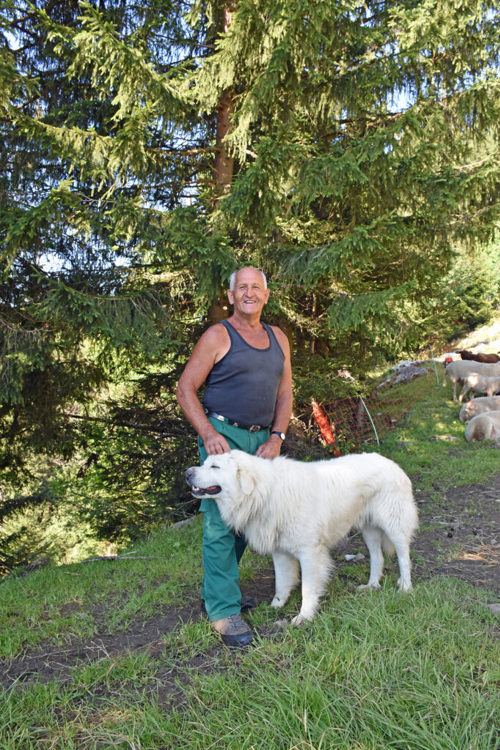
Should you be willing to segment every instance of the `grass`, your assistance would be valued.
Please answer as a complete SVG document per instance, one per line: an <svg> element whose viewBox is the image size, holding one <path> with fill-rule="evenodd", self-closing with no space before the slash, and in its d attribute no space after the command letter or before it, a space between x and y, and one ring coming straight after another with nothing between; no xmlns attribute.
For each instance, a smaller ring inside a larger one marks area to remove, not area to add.
<svg viewBox="0 0 500 750"><path fill-rule="evenodd" d="M22 578L9 578L0 587L0 658L9 658L27 646L32 646L47 638L67 640L69 636L87 637L94 632L99 611L105 611L107 624L112 632L126 629L138 615L146 619L154 614L159 606L177 603L188 589L194 591L199 579L199 567L193 560L193 550L199 549L201 534L200 524L196 523L174 530L166 529L133 548L132 553L123 559L47 567Z"/></svg>
<svg viewBox="0 0 500 750"><path fill-rule="evenodd" d="M387 577L380 592L354 593L357 582L366 574L366 564L351 567L332 584L316 621L303 628L272 629L277 615L262 603L252 615L252 624L260 636L255 647L242 653L221 649L206 620L180 622L174 630L157 639L153 648L124 650L72 667L68 677L38 684L19 681L0 695L0 747L4 750L93 750L115 748L139 750L195 749L288 750L489 750L497 747L499 654L494 636L496 620L484 604L492 599L488 592L445 577L417 583L411 595L395 593L395 571ZM121 560L48 567L23 578L9 577L0 587L0 653L6 664L27 649L91 641L102 629L115 636L171 607L180 608L199 599L201 526L199 518L190 525L158 531ZM414 478L416 488L434 497L436 505L450 487L484 481L498 469L498 450L493 443L466 444L456 405L432 375L426 391L399 426L383 439L381 451L401 464ZM270 560L245 553L242 578L253 578ZM289 618L297 610L298 594L294 594L283 615Z"/></svg>
<svg viewBox="0 0 500 750"><path fill-rule="evenodd" d="M380 451L401 465L421 491L442 493L450 488L479 482L499 470L499 449L493 441L486 441L469 444L464 440L465 424L459 421L458 416L460 406L452 401L450 386L444 388L436 383L435 377L429 374L418 379L427 385L426 393L411 409L399 426L385 436Z"/></svg>
<svg viewBox="0 0 500 750"><path fill-rule="evenodd" d="M485 749L495 747L494 718L497 702L495 666L498 655L489 633L494 616L479 608L477 594L458 582L436 580L428 585L417 585L413 594L398 597L392 586L385 586L382 592L356 596L342 591L312 624L302 629L288 629L273 638L262 639L254 649L241 653L221 652L213 661L213 670L199 673L186 659L195 644L179 632L176 637L182 646L178 653L173 637L166 641L160 656L132 653L74 670L70 685L47 684L10 692L2 706L3 748L128 748L275 748L358 748ZM174 701L166 702L157 696L157 675L166 669L175 670L184 658L186 666ZM207 624L197 622L198 652L209 644ZM260 611L259 620L269 622L269 612Z"/></svg>
<svg viewBox="0 0 500 750"><path fill-rule="evenodd" d="M422 588L402 601L392 590L380 599L372 595L343 602L340 609L323 613L309 629L293 632L270 646L266 643L245 658L245 672L249 670L251 678L242 682L237 669L193 680L191 689L197 703L196 721L184 713L177 716L172 726L172 735L188 732L190 746L209 747L207 728L214 745L246 748L293 747L401 747L442 748L487 747L492 734L488 719L495 707L494 694L486 695L477 690L485 668L485 634L465 614L457 589L436 585L428 589ZM224 735L231 744L219 741Z"/></svg>

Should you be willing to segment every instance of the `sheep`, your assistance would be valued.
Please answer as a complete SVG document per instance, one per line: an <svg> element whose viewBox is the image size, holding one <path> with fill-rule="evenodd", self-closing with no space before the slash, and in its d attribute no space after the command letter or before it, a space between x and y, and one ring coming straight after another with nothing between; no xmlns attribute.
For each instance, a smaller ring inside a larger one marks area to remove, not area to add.
<svg viewBox="0 0 500 750"><path fill-rule="evenodd" d="M460 410L459 417L460 421L467 422L475 416L482 413L492 411L500 411L500 396L487 396L485 397L480 397L472 399L463 405Z"/></svg>
<svg viewBox="0 0 500 750"><path fill-rule="evenodd" d="M470 390L472 390L477 393L482 393L491 397L495 394L500 393L500 376L487 376L474 373L472 373L461 379L462 386L459 397L459 402L461 403L466 393Z"/></svg>
<svg viewBox="0 0 500 750"><path fill-rule="evenodd" d="M475 353L466 350L462 350L458 352L462 360L466 360L479 362L486 363L495 363L500 362L500 355L493 353L483 353L481 352Z"/></svg>
<svg viewBox="0 0 500 750"><path fill-rule="evenodd" d="M465 439L469 442L480 440L495 440L500 439L500 410L477 415L468 422L465 432Z"/></svg>
<svg viewBox="0 0 500 750"><path fill-rule="evenodd" d="M456 390L457 382L460 386L466 376L474 373L486 376L500 376L500 363L482 363L471 361L456 360L445 365L443 381L443 386L446 385L447 376L452 385L452 390L453 400L457 402Z"/></svg>

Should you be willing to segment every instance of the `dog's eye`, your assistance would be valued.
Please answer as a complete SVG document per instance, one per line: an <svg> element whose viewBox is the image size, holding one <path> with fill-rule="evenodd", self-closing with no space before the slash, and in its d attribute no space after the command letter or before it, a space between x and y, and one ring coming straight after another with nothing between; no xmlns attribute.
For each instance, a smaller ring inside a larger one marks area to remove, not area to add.
<svg viewBox="0 0 500 750"><path fill-rule="evenodd" d="M210 467L210 468L215 469L219 469L220 467L218 465L212 464Z"/></svg>

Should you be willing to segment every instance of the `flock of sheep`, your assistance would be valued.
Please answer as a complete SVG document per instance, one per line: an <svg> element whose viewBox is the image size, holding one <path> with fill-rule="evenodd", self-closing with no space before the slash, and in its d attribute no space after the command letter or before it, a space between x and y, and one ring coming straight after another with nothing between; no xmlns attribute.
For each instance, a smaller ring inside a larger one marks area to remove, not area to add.
<svg viewBox="0 0 500 750"><path fill-rule="evenodd" d="M469 442L488 439L495 440L500 439L500 394L500 376L500 356L496 354L473 353L463 349L459 354L461 359L454 360L445 356L445 365L443 387L447 379L451 382L454 401L461 403L466 395L470 394L471 399L460 408L459 419L463 422L467 422L465 433L465 439ZM474 394L485 394L477 398Z"/></svg>

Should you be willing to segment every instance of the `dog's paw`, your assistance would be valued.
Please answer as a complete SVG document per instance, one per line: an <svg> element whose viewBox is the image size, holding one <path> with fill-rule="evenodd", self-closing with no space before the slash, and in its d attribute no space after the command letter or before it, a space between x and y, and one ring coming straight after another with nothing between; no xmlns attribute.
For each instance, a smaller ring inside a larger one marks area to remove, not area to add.
<svg viewBox="0 0 500 750"><path fill-rule="evenodd" d="M307 623L312 621L313 617L314 616L308 617L307 617L299 613L296 617L292 618L291 623L295 626L301 626Z"/></svg>
<svg viewBox="0 0 500 750"><path fill-rule="evenodd" d="M282 607L286 603L287 599L275 595L271 603L272 607L277 609Z"/></svg>
<svg viewBox="0 0 500 750"><path fill-rule="evenodd" d="M358 585L356 590L365 590L369 589L374 590L379 590L381 587L379 583L375 583L371 584L367 583L369 584Z"/></svg>
<svg viewBox="0 0 500 750"><path fill-rule="evenodd" d="M403 593L409 592L412 590L412 586L411 582L409 583L402 583L399 579L397 583L398 587L398 592Z"/></svg>

